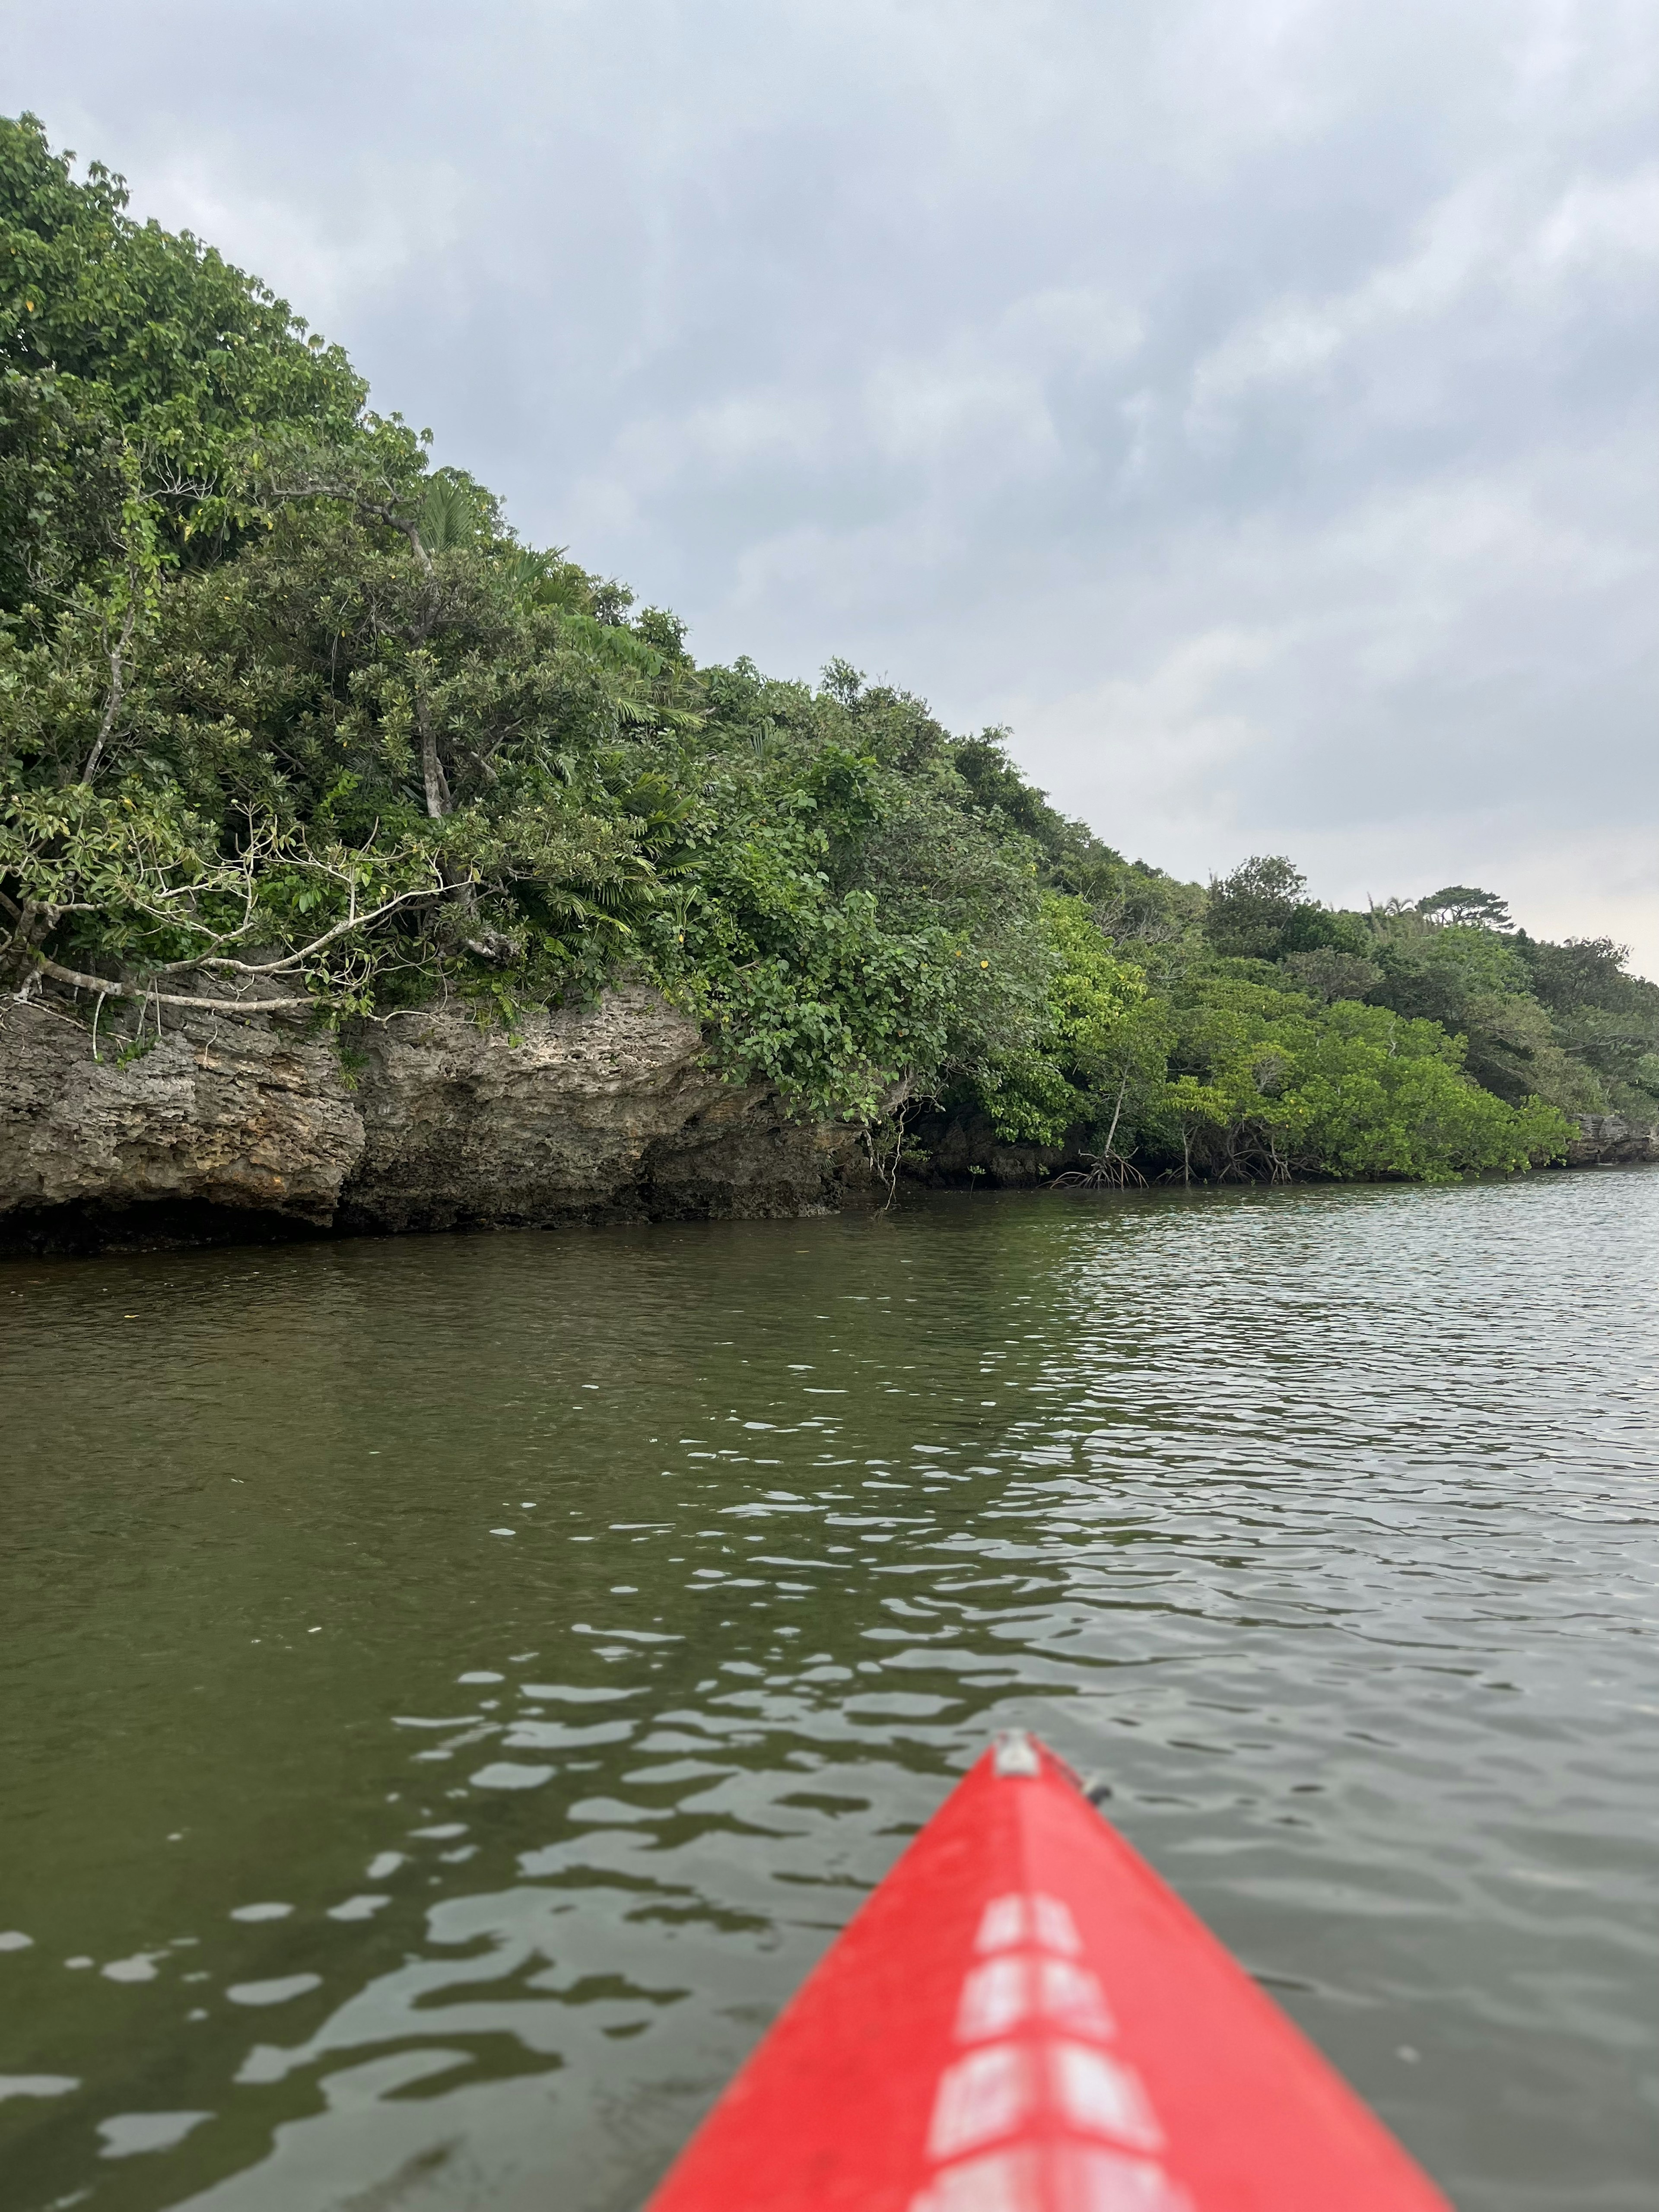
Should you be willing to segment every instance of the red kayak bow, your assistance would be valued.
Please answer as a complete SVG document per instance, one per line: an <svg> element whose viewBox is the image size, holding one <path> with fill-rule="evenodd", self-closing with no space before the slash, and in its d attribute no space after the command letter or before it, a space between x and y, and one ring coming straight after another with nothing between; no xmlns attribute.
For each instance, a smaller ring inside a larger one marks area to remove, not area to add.
<svg viewBox="0 0 1659 2212"><path fill-rule="evenodd" d="M721 2099L653 2197L648 2212L1450 2212L1446 2200L1268 1998L1091 1806L1065 1765L1028 1735L1009 1733L979 1761L860 1910Z"/></svg>

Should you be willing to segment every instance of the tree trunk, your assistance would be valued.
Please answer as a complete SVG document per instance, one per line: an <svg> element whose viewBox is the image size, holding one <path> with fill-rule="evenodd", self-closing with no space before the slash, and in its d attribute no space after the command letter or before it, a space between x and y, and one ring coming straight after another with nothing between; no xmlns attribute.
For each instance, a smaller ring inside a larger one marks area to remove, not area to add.
<svg viewBox="0 0 1659 2212"><path fill-rule="evenodd" d="M417 690L416 705L416 720L421 738L422 762L427 811L431 819L442 819L453 810L453 798L438 749L436 736L423 690Z"/></svg>
<svg viewBox="0 0 1659 2212"><path fill-rule="evenodd" d="M1111 1121L1101 1157L1103 1162L1109 1162L1112 1157L1115 1137L1127 1088L1128 1069L1127 1064L1121 1078Z"/></svg>
<svg viewBox="0 0 1659 2212"><path fill-rule="evenodd" d="M136 623L138 605L135 597L128 605L118 641L109 651L110 684L98 733L82 773L81 781L89 784L93 780L118 715L125 693L125 658Z"/></svg>

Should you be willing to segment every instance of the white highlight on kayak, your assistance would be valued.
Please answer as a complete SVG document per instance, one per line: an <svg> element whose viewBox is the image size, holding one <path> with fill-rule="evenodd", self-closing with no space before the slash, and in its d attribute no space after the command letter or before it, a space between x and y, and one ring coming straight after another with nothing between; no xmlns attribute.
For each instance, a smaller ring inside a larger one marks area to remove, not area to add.
<svg viewBox="0 0 1659 2212"><path fill-rule="evenodd" d="M1014 2130L1031 2111L1035 2101L1030 2054L1020 2045L1001 2044L981 2049L948 2068L939 2085L928 2138L929 2154L944 2160Z"/></svg>
<svg viewBox="0 0 1659 2212"><path fill-rule="evenodd" d="M1115 2058L1089 2045L1057 2039L1053 2041L993 2044L972 2052L947 2069L939 2083L928 2141L930 2155L946 2160L1010 2133L1046 2109L1078 2131L1104 2135L1137 2149L1157 2150L1164 2137L1135 2074Z"/></svg>
<svg viewBox="0 0 1659 2212"><path fill-rule="evenodd" d="M912 2212L1193 2212L1190 2198L1154 2163L1095 2147L1063 2144L1042 2151L1025 2148L975 2158L942 2172L913 2203Z"/></svg>
<svg viewBox="0 0 1659 2212"><path fill-rule="evenodd" d="M1042 1893L1005 1895L989 1901L984 1910L975 1948L981 1954L1009 1949L1031 1943L1072 1958L1081 1955L1083 1946L1070 1910L1063 1900Z"/></svg>
<svg viewBox="0 0 1659 2212"><path fill-rule="evenodd" d="M1082 1961L1085 1946L1066 1903L1042 1891L1009 1893L989 1900L982 1911L957 2008L954 2039L966 2049L943 2070L936 2090L926 2149L939 2167L912 2201L909 2212L1194 2212L1190 2199L1155 2159L1165 2138L1138 2073L1109 2045L1117 2027L1098 1978ZM1006 2140L1036 2126L1049 2137L1045 2142L1018 2144Z"/></svg>
<svg viewBox="0 0 1659 2212"><path fill-rule="evenodd" d="M1054 2081L1054 2100L1062 2114L1080 2130L1106 2134L1139 2149L1156 2150L1163 2147L1164 2136L1137 2075L1129 2069L1099 2050L1077 2043L1056 2042L1048 2047Z"/></svg>
<svg viewBox="0 0 1659 2212"><path fill-rule="evenodd" d="M955 2028L958 2041L972 2042L1006 2033L1025 2021L1038 2020L1083 2034L1109 2038L1115 2027L1096 1976L1067 1959L1006 1955L994 1959L971 1972L963 1986Z"/></svg>

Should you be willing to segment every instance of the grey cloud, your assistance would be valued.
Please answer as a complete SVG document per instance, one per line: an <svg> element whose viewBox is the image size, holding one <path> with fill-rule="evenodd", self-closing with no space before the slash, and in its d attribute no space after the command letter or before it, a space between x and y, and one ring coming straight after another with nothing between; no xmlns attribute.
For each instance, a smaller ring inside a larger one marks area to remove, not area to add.
<svg viewBox="0 0 1659 2212"><path fill-rule="evenodd" d="M1365 11L1331 0L1166 0L1158 7L987 0L580 0L459 12L436 5L116 8L97 0L65 12L9 11L3 98L130 173L138 210L210 236L348 344L377 392L505 493L518 524L688 616L698 651L807 674L836 652L925 693L959 726L1007 719L1022 759L1114 842L1189 873L1267 848L1295 851L1332 897L1490 878L1536 927L1626 935L1659 973L1653 622L1659 24L1638 0L1413 0Z"/></svg>

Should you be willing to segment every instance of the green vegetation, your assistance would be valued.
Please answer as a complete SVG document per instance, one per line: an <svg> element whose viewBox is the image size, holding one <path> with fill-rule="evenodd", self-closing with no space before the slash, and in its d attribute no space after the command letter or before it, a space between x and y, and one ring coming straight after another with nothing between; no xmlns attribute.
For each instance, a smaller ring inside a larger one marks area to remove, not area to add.
<svg viewBox="0 0 1659 2212"><path fill-rule="evenodd" d="M641 975L696 1013L730 1075L775 1082L799 1111L884 1123L901 1103L929 1098L987 1117L1001 1138L1053 1147L1080 1133L1100 1175L1449 1176L1559 1155L1572 1111L1659 1106L1659 989L1631 977L1609 944L1534 945L1487 894L1457 886L1416 906L1336 915L1309 901L1288 861L1257 859L1207 892L1120 857L1022 781L996 732L954 738L915 699L833 664L817 688L692 660L679 622L554 551L521 544L483 485L428 463L427 435L374 412L345 356L206 246L130 220L120 182L94 165L79 183L30 118L0 125L0 969L7 989L161 1023L172 1009L239 1010L252 994L287 1018L337 1024L446 997L511 1029L526 1009Z"/></svg>

